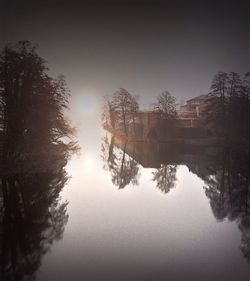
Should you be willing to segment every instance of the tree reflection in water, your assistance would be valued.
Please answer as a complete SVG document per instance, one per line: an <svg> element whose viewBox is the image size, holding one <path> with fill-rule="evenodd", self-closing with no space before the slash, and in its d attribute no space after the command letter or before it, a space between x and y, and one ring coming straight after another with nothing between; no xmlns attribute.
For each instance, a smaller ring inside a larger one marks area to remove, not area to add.
<svg viewBox="0 0 250 281"><path fill-rule="evenodd" d="M67 202L61 202L59 196L60 192L67 182L68 178L64 169L65 163L65 159L64 155L57 155L56 161L51 161L51 165L44 171L30 171L26 173L9 174L2 177L1 189L3 192L1 195L1 258L1 275L3 280L34 280L37 271L41 264L42 256L47 252L54 241L61 239L68 219L67 208Z"/></svg>
<svg viewBox="0 0 250 281"><path fill-rule="evenodd" d="M161 164L161 167L157 169L152 173L153 175L153 181L156 181L156 187L164 193L168 193L170 190L176 186L176 180L177 180L176 176L176 172L177 168L176 165L167 165Z"/></svg>
<svg viewBox="0 0 250 281"><path fill-rule="evenodd" d="M250 152L248 148L243 148L226 146L214 147L210 146L170 144L153 142L149 143L126 141L121 139L112 137L110 143L107 137L105 137L102 144L103 154L102 154L106 169L111 172L112 182L120 187L124 187L133 179L138 185L138 178L137 176L139 164L146 168L154 168L153 179L156 183L156 187L166 194L176 186L177 179L176 174L178 165L183 165L188 166L189 170L201 178L205 184L205 194L209 198L211 209L215 218L219 221L226 219L236 221L242 234L240 249L250 264L250 181ZM128 157L128 162L124 160Z"/></svg>
<svg viewBox="0 0 250 281"><path fill-rule="evenodd" d="M250 264L250 212L249 214L250 196L249 190L250 182L250 154L248 150L241 151L231 148L225 148L221 153L221 162L215 162L214 169L211 174L206 177L205 182L205 192L210 201L211 208L216 219L221 221L226 218L231 221L236 221L242 234L241 245L241 249L244 255Z"/></svg>
<svg viewBox="0 0 250 281"><path fill-rule="evenodd" d="M130 184L134 185L138 185L138 180L140 175L139 170L139 165L134 159L132 150L132 156L129 155L128 152L127 142L118 142L113 135L109 144L108 136L104 136L102 143L102 154L101 156L104 162L104 169L110 171L112 180L112 183L120 189L121 189ZM118 148L117 145L121 145Z"/></svg>

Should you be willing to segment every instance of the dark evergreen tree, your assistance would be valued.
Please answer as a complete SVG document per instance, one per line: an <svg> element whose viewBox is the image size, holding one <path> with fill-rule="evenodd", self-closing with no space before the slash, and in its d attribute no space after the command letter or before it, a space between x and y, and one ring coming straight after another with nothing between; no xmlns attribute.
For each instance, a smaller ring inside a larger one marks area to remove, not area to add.
<svg viewBox="0 0 250 281"><path fill-rule="evenodd" d="M50 78L45 62L36 52L37 47L32 46L27 40L19 43L14 47L5 47L0 55L0 97L1 105L2 149L2 161L4 173L14 172L19 166L28 170L30 166L34 164L31 157L38 155L50 153L52 154L57 150L62 150L69 154L76 149L76 143L72 140L75 130L70 125L64 115L65 111L68 107L69 90L67 89L65 81L62 75L56 79Z"/></svg>

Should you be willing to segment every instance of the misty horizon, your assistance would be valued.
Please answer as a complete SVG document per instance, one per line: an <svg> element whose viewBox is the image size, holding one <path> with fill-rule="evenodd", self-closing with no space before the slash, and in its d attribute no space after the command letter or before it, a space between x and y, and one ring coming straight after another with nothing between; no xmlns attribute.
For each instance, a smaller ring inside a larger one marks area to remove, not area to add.
<svg viewBox="0 0 250 281"><path fill-rule="evenodd" d="M1 0L1 19L2 25L0 47L8 43L14 44L20 40L27 40L39 45L39 53L49 62L50 72L54 77L59 73L65 74L72 96L72 101L77 100L81 96L94 96L97 100L104 95L111 94L120 88L125 88L130 92L141 97L141 105L146 106L154 102L154 97L166 90L173 94L179 100L185 100L208 92L213 77L218 71L237 72L243 75L249 70L250 61L248 48L249 44L249 22L247 1L240 1L235 5L227 1L190 1L186 4L182 1L144 1L96 1L92 2L70 1L36 1L36 5L26 1L7 1Z"/></svg>

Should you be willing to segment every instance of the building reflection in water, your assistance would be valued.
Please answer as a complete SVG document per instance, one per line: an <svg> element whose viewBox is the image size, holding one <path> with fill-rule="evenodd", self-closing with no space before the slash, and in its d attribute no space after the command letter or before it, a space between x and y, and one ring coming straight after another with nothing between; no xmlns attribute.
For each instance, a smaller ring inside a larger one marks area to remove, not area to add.
<svg viewBox="0 0 250 281"><path fill-rule="evenodd" d="M208 146L196 144L176 143L162 143L155 141L136 142L119 137L112 136L109 138L107 134L102 143L102 155L105 169L110 171L113 183L120 188L132 183L138 184L140 168L153 168L152 179L155 183L155 186L164 193L167 193L176 186L176 172L179 165L186 165L190 171L200 177L204 182L204 190L206 195L209 200L213 214L218 221L222 221L226 219L237 223L241 232L241 242L240 249L250 265L250 194L249 190L250 186L250 154L249 149L240 147Z"/></svg>

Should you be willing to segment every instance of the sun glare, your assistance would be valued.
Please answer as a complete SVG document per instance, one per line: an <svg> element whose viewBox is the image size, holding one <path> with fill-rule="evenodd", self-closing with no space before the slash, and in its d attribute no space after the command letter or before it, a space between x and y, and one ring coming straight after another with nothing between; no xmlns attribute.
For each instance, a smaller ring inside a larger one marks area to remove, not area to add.
<svg viewBox="0 0 250 281"><path fill-rule="evenodd" d="M94 161L93 157L89 154L87 156L86 154L83 158L83 167L84 171L90 171L94 166Z"/></svg>

